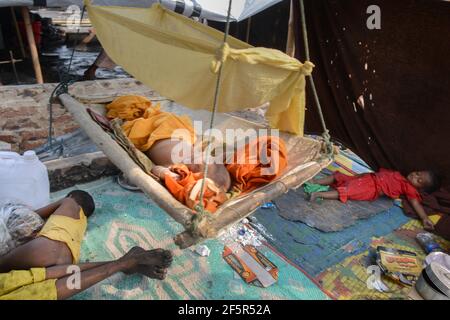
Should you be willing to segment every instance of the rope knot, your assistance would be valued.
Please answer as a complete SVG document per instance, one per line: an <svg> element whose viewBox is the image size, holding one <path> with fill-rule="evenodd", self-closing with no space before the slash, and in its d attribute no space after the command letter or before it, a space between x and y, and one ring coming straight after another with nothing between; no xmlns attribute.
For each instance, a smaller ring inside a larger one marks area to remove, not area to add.
<svg viewBox="0 0 450 320"><path fill-rule="evenodd" d="M221 47L217 49L216 53L215 54L215 59L212 61L211 66L211 71L216 74L219 70L221 66L227 59L230 54L230 48L228 44L227 43L223 43Z"/></svg>
<svg viewBox="0 0 450 320"><path fill-rule="evenodd" d="M315 66L312 62L308 61L305 61L300 70L301 74L302 74L306 76L312 75L311 74Z"/></svg>

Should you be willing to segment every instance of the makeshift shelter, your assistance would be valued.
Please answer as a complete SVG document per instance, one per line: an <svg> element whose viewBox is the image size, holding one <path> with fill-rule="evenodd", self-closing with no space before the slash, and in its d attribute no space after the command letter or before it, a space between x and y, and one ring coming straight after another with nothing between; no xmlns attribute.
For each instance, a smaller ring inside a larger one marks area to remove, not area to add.
<svg viewBox="0 0 450 320"><path fill-rule="evenodd" d="M436 225L437 233L450 238L450 155L449 151L450 125L450 58L450 1L405 0L401 1L378 0L374 1L362 0L355 1L305 0L305 11L309 13L306 20L309 37L311 58L315 65L314 75L326 122L332 136L354 151L374 169L381 167L395 169L407 173L413 170L434 169L444 177L444 189L432 195L423 195L427 211L449 213ZM307 88L306 133L321 132L321 124L310 89ZM373 5L379 8L380 29L369 29L367 20L374 17ZM300 60L304 59L302 32L296 32L296 57ZM301 30L300 3L294 0L295 30Z"/></svg>
<svg viewBox="0 0 450 320"><path fill-rule="evenodd" d="M228 44L223 44L224 35L218 31L166 9L157 4L147 9L93 6L87 1L87 10L102 45L111 57L139 80L156 90L164 96L197 111L188 111L180 106L170 110L190 115L193 120L200 120L207 124L212 114L199 109L211 110L213 114L255 107L270 102L270 106L266 115L272 126L295 134L281 133L288 150L289 164L281 177L260 188L226 202L212 215L197 214L174 199L167 190L139 167L120 146L89 117L86 106L66 94L59 95L61 100L80 125L105 154L126 174L128 178L153 199L177 221L185 226L187 231L177 237L176 242L182 247L188 247L203 238L216 236L221 229L249 215L263 203L269 201L293 188L297 188L317 174L331 162L329 150L318 140L303 138L303 126L305 77L311 73L313 64L307 61L303 64L277 50L255 48L234 38L225 38ZM224 131L228 129L260 129L260 125L227 115L217 115L218 119L215 128ZM222 81L217 81L220 91L214 88L216 73L224 75Z"/></svg>

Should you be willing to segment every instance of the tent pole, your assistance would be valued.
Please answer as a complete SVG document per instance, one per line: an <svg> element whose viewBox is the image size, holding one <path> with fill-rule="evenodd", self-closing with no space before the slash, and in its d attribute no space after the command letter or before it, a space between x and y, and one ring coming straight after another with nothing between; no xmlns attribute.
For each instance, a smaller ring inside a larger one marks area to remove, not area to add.
<svg viewBox="0 0 450 320"><path fill-rule="evenodd" d="M286 49L286 54L292 57L294 57L295 53L295 38L294 21L293 4L293 0L291 0L290 5L290 12L288 26L288 31Z"/></svg>
<svg viewBox="0 0 450 320"><path fill-rule="evenodd" d="M24 21L30 50L34 69L36 78L38 84L43 84L43 77L40 64L38 52L33 32L29 13L28 7L23 6L21 9L22 16Z"/></svg>
<svg viewBox="0 0 450 320"><path fill-rule="evenodd" d="M249 43L250 36L251 24L251 17L249 17L247 21L246 39L246 43Z"/></svg>
<svg viewBox="0 0 450 320"><path fill-rule="evenodd" d="M19 41L19 44L21 52L22 58L26 58L26 53L24 45L22 36L19 28L15 11L15 9L14 7L10 7L11 15L13 20L13 24Z"/></svg>

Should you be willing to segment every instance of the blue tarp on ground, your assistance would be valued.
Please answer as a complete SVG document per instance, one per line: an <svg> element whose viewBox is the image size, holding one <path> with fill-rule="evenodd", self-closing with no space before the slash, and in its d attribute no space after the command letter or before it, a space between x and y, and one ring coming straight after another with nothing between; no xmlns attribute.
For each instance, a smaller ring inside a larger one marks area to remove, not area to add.
<svg viewBox="0 0 450 320"><path fill-rule="evenodd" d="M352 226L338 232L331 232L325 233L299 222L294 222L286 220L279 216L276 208L270 209L259 209L254 215L258 223L255 227L262 225L273 238L267 237L270 244L294 263L312 276L316 276L321 272L343 260L348 257L362 252L368 248L372 237L382 236L390 233L405 223L409 220L403 213L401 208L395 206L367 219L359 220Z"/></svg>

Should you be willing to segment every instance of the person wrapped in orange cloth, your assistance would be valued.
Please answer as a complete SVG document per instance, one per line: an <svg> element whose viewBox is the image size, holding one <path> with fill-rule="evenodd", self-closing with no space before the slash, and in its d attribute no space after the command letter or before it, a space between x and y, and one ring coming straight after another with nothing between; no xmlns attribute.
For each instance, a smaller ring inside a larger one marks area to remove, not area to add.
<svg viewBox="0 0 450 320"><path fill-rule="evenodd" d="M284 142L279 137L273 136L263 136L249 142L241 149L236 151L233 157L233 161L227 165L227 169L233 178L236 187L243 193L252 191L263 185L264 185L279 177L284 168L287 166L287 151Z"/></svg>
<svg viewBox="0 0 450 320"><path fill-rule="evenodd" d="M161 179L167 188L176 199L190 208L194 208L198 203L205 164L194 156L194 146L196 138L191 119L186 116L179 116L172 113L161 111L158 105L153 107L147 98L133 96L126 96L117 99L107 106L108 118L118 117L127 121L122 126L124 132L134 145L146 154L155 165L151 172ZM219 206L227 200L227 192L233 184L243 193L251 191L275 179L287 165L287 152L283 141L276 137L261 137L252 141L236 152L230 164L226 165L219 163L208 164L208 169L204 192L203 207L210 212L215 212ZM149 107L143 111L138 111L142 116L132 119L131 115L145 105L145 99L150 103ZM180 154L180 150L189 150L185 152Z"/></svg>

